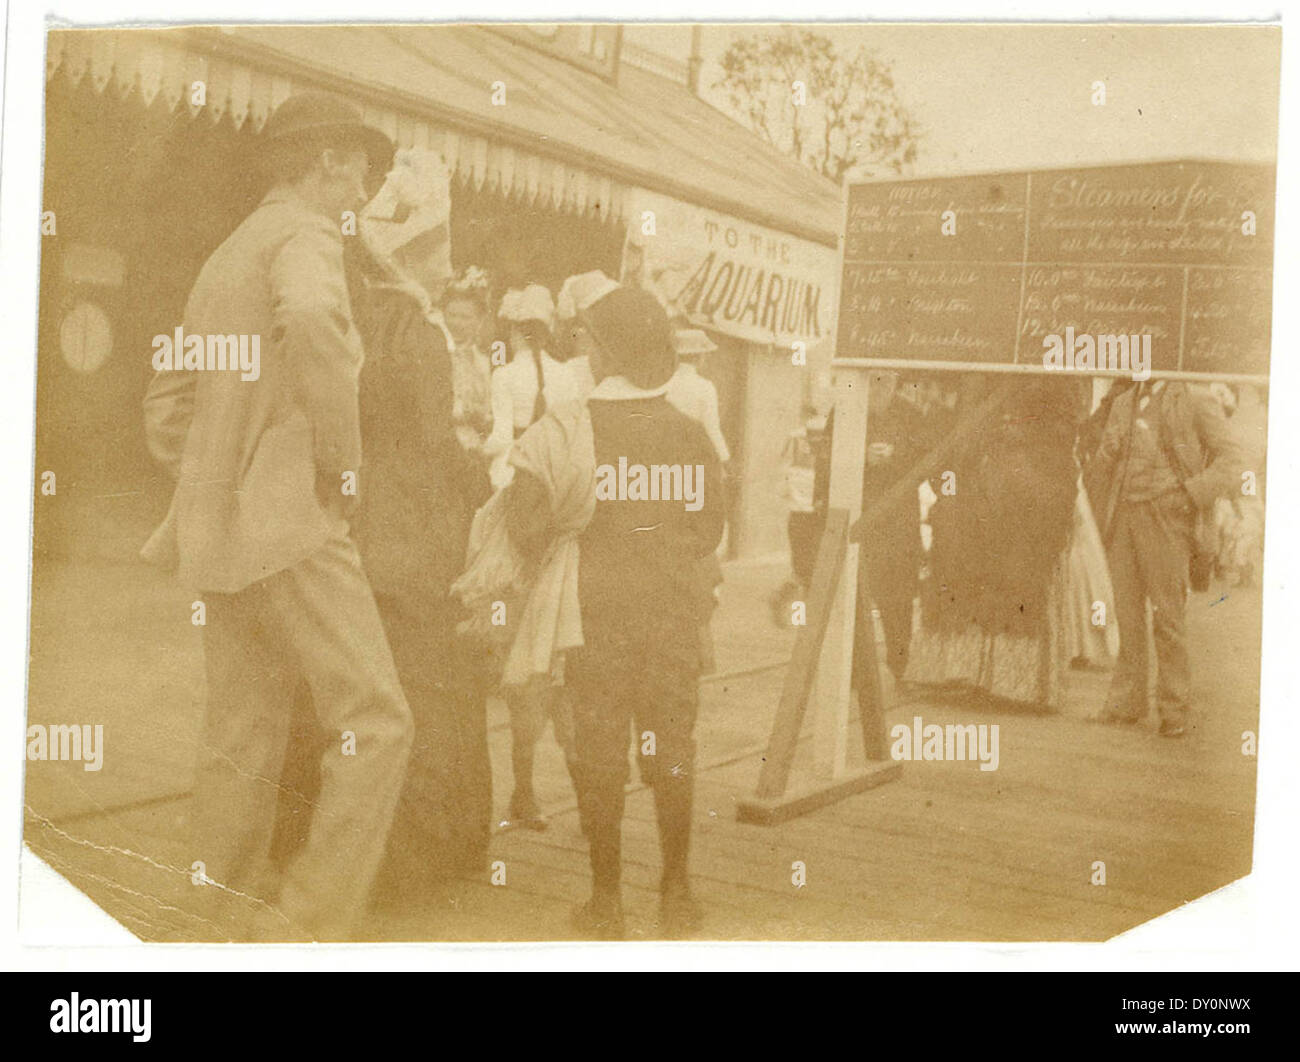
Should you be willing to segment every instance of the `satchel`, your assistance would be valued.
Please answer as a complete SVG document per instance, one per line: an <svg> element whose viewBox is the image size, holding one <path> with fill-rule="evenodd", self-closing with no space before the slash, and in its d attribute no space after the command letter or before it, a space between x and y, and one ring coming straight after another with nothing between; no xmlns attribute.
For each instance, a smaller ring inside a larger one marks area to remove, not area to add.
<svg viewBox="0 0 1300 1062"><path fill-rule="evenodd" d="M1193 544L1189 565L1189 583L1193 591L1200 593L1209 589L1217 555L1217 539L1215 535L1213 523L1204 509L1198 506L1194 525Z"/></svg>
<svg viewBox="0 0 1300 1062"><path fill-rule="evenodd" d="M1192 592L1203 593L1209 589L1217 555L1217 541L1212 516L1193 501L1194 511L1192 545L1189 561L1188 579ZM1185 487L1185 480L1182 467L1168 434L1167 420L1162 409L1160 413L1159 437L1162 448L1171 467L1181 484Z"/></svg>

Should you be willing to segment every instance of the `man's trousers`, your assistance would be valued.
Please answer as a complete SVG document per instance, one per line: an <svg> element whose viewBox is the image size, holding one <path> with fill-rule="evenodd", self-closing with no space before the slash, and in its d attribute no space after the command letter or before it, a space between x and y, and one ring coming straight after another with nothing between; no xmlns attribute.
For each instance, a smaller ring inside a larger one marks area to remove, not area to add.
<svg viewBox="0 0 1300 1062"><path fill-rule="evenodd" d="M1146 601L1151 600L1157 668L1157 703L1161 721L1173 726L1184 724L1188 710L1190 681L1185 619L1195 511L1191 499L1180 489L1143 502L1120 502L1113 517L1107 552L1120 636L1120 652L1106 707L1109 716L1139 719L1147 715L1149 665L1146 614Z"/></svg>
<svg viewBox="0 0 1300 1062"><path fill-rule="evenodd" d="M301 677L307 682L319 724L329 737L322 756L320 790L305 843L286 869L276 905L292 927L323 940L346 937L363 908L384 849L412 741L413 726L373 596L350 539L330 540L308 559L233 594L205 593L204 645L208 691L196 777L193 857L222 891L220 909L245 908L238 900L274 902L276 889L269 854L296 688Z"/></svg>
<svg viewBox="0 0 1300 1062"><path fill-rule="evenodd" d="M885 644L887 665L897 681L902 680L908 664L913 628L914 604L919 582L920 551L907 545L894 548L887 542L879 545L869 542L863 545L860 554L857 603L857 623L865 625L863 630L874 635L874 627L871 611L873 601L880 614ZM873 636L860 644L875 645ZM860 670L865 661L857 660L855 670ZM919 544L919 530L915 538ZM853 688L859 688L856 679Z"/></svg>

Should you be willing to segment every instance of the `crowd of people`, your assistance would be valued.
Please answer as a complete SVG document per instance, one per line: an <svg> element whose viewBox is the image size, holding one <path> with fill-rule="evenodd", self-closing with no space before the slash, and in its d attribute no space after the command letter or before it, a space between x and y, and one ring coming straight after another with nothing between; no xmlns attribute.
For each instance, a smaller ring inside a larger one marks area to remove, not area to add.
<svg viewBox="0 0 1300 1062"><path fill-rule="evenodd" d="M533 749L549 720L564 750L591 859L591 898L573 913L578 932L606 939L622 935L620 829L634 723L640 774L653 789L662 851L661 933L689 934L701 920L688 875L698 677L712 653L706 629L720 575L715 553L723 532L722 468L728 457L712 385L695 370L709 338L670 316L657 297L590 269L571 276L555 294L537 279L501 287L480 267L451 270L449 176L433 154L395 149L344 101L308 92L283 102L263 133L272 191L202 267L183 320L192 334L250 332L270 338L271 355L258 382L222 374L159 372L144 399L149 448L178 480L167 519L143 550L203 596L207 691L194 795L194 851L217 930L233 939L348 939L369 906L420 904L434 879L487 872L491 830L547 827L533 787ZM513 791L505 817L494 824L486 703L493 692L505 697L512 730ZM653 489L597 492L600 468L665 470ZM695 484L689 505L667 488L675 474ZM339 219L357 218L356 238L341 234Z"/></svg>
<svg viewBox="0 0 1300 1062"><path fill-rule="evenodd" d="M259 379L173 369L157 373L144 400L149 449L177 480L170 510L144 550L202 596L206 694L194 795L194 853L219 932L233 939L347 939L371 904L405 907L426 900L431 880L486 872L492 829L546 829L534 784L534 751L549 722L563 748L589 852L592 894L573 914L583 935L621 937L621 826L631 747L655 801L662 861L660 932L684 936L701 925L688 874L699 676L713 668L709 619L716 602L728 447L719 425L717 392L697 368L712 341L649 293L585 268L552 291L539 277L501 279L474 265L452 271L449 174L433 154L395 149L342 100L307 92L282 103L262 134L271 191L201 269L184 311L187 335L260 334L269 348ZM859 627L881 620L886 663L897 685L936 684L1039 707L1060 707L1065 669L1117 661L1101 720L1127 726L1148 713L1148 609L1153 619L1160 734L1178 738L1194 723L1184 618L1187 591L1211 568L1244 584L1256 577L1262 536L1263 398L1248 386L1206 390L1179 382L1117 383L1094 409L1091 380L964 375L959 387L883 372L872 379L865 457ZM809 483L790 527L796 579L807 587L827 505L832 416L810 433ZM491 694L504 697L511 725L511 796L496 822L486 712ZM854 684L863 678L872 639L858 639ZM630 469L650 470L653 488L636 488ZM695 505L669 489L693 481Z"/></svg>
<svg viewBox="0 0 1300 1062"><path fill-rule="evenodd" d="M1100 722L1131 726L1149 714L1148 643L1155 642L1155 700L1162 736L1181 737L1193 725L1185 626L1187 591L1204 590L1211 576L1238 587L1251 585L1262 559L1265 422L1263 398L1252 385L1117 380L1094 405L1093 382L1045 377L1005 379L972 373L946 389L937 377L880 372L871 379L865 460L858 623L870 631L879 616L886 665L904 692L937 687L948 697L971 695L1045 711L1062 710L1069 668L1114 668L1109 694L1092 714ZM827 505L833 416L809 419L813 488L791 514L792 563L798 584L807 587ZM871 638L860 639L855 664L855 689L874 646Z"/></svg>

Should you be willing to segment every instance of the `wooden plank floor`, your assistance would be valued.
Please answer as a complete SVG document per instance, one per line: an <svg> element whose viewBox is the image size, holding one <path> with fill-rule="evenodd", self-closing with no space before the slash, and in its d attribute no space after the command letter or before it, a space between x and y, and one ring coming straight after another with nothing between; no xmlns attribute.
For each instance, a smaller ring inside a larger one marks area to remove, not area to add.
<svg viewBox="0 0 1300 1062"><path fill-rule="evenodd" d="M900 780L773 828L736 823L735 802L753 791L779 690L787 633L773 630L760 606L774 571L729 569L728 593L715 628L721 674L703 683L692 874L707 919L702 938L724 940L1103 940L1250 872L1256 760L1241 753L1241 732L1258 730L1259 593L1218 592L1193 598L1189 620L1197 693L1195 729L1182 741L1160 739L1151 721L1136 730L1113 730L1082 720L1105 690L1106 672L1071 672L1068 711L1051 717L998 709L930 691L893 705L889 723L998 724L1000 761L997 771L979 771L977 763L907 763ZM139 737L140 760L101 779L72 764L28 764L26 843L144 940L207 939L211 932L196 916L184 835L192 741L201 689L192 688L197 648L192 637L169 647L164 686L145 700L164 716L144 719L137 684L142 653L101 611L96 623L60 632L68 651L103 654L109 681L94 691L33 667L33 721L81 718L68 704L95 703ZM428 902L418 908L369 916L364 935L387 940L572 940L567 917L588 886L586 854L562 757L548 734L538 752L539 793L551 817L548 831L498 833L490 856L505 863L505 885L480 880L430 886ZM629 794L624 834L625 892L630 938L656 938L659 861L651 794L637 785ZM509 797L509 735L500 704L489 718L498 805ZM807 883L798 889L790 881L795 860L807 867ZM1091 884L1096 860L1106 863L1106 885Z"/></svg>

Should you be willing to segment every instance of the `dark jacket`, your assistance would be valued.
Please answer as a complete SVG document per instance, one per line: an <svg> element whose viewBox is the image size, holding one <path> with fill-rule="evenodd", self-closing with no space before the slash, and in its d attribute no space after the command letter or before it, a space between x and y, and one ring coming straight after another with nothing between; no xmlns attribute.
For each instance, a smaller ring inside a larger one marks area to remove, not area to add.
<svg viewBox="0 0 1300 1062"><path fill-rule="evenodd" d="M360 503L353 531L368 576L376 593L411 596L444 595L464 564L466 543L474 512L488 494L487 472L459 445L454 428L451 360L443 332L424 317L423 309L412 295L395 287L368 288L356 311L366 355L360 379L360 409L365 458L360 479Z"/></svg>
<svg viewBox="0 0 1300 1062"><path fill-rule="evenodd" d="M866 449L876 443L887 443L893 447L892 456L873 464L869 453L864 457L863 512L873 511L876 504L897 486L929 448L932 442L927 433L928 426L921 411L905 399L895 396L882 412L868 416ZM919 477L873 524L863 538L864 555L913 568L919 562L922 551L919 502L916 491L922 481Z"/></svg>
<svg viewBox="0 0 1300 1062"><path fill-rule="evenodd" d="M1217 498L1231 496L1240 488L1244 457L1218 402L1206 392L1177 381L1170 381L1152 401L1146 415L1157 417L1157 431L1176 466L1174 470L1198 508L1208 510ZM1084 472L1085 482L1103 540L1107 539L1123 486L1140 388L1133 387L1114 400L1097 450Z"/></svg>
<svg viewBox="0 0 1300 1062"><path fill-rule="evenodd" d="M716 550L726 520L720 466L715 450L703 427L659 396L617 400L589 399L598 481L601 467L617 470L621 457L628 464L703 467L700 508L691 512L681 500L602 499L598 489L594 515L579 539L579 594L586 652L612 655L623 663L648 653L673 659L687 670L698 670L698 562ZM511 536L528 557L539 556L548 538L547 491L528 474L519 471L509 489Z"/></svg>
<svg viewBox="0 0 1300 1062"><path fill-rule="evenodd" d="M697 652L696 623L697 561L715 550L722 536L725 510L718 457L704 429L661 397L632 400L590 400L596 464L617 467L622 456L631 464L688 465L704 469L700 510L689 512L681 500L598 500L591 522L580 538L579 591L587 647L597 649L606 644L616 647L627 640L686 659Z"/></svg>
<svg viewBox="0 0 1300 1062"><path fill-rule="evenodd" d="M863 550L869 555L883 558L919 561L922 552L919 503L914 490L901 493L885 510L877 513L877 504L895 488L937 439L926 415L905 399L895 396L883 411L868 414L867 436L864 442L862 512L873 517L862 533ZM832 408L827 418L825 430L808 439L814 453L814 508L818 516L818 527L823 527L829 505L829 485L836 414ZM873 464L868 451L873 443L889 443L893 448L892 456ZM925 475L918 477L913 486L918 489Z"/></svg>

